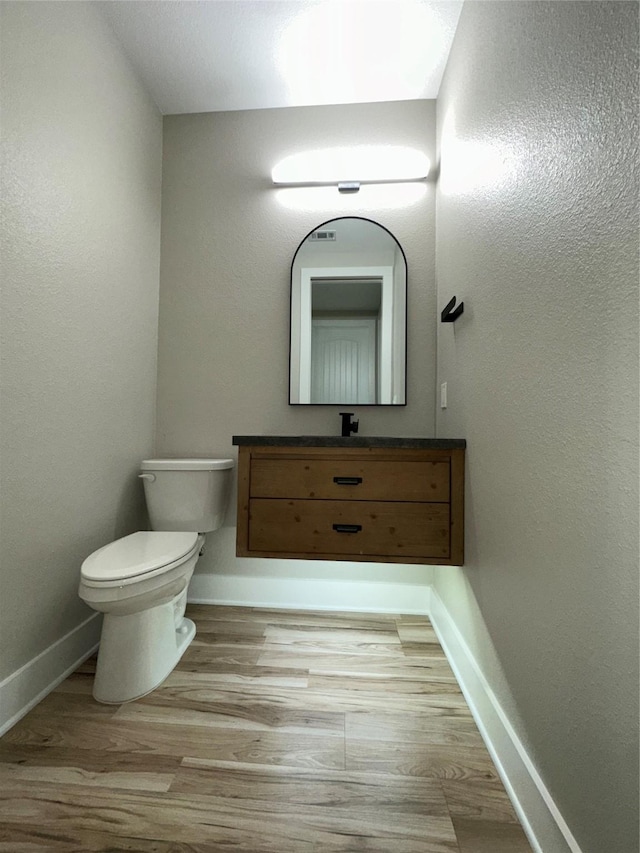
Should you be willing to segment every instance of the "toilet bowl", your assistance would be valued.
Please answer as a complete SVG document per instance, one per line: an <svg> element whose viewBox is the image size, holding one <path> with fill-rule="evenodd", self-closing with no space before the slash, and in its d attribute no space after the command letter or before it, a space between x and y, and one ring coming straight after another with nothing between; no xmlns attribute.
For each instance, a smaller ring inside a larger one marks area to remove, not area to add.
<svg viewBox="0 0 640 853"><path fill-rule="evenodd" d="M133 533L104 546L87 557L81 567L79 595L91 608L104 614L93 692L95 700L110 704L118 704L139 698L159 686L172 671L195 635L195 624L185 616L188 585L205 541L204 533L221 526L228 497L233 460L199 460L145 460L141 466L150 518L164 529Z"/></svg>

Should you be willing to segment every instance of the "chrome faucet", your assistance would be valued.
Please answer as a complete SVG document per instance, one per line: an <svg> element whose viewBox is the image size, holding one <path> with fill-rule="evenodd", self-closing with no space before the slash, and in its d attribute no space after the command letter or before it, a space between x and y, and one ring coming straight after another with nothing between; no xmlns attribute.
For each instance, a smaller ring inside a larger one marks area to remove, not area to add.
<svg viewBox="0 0 640 853"><path fill-rule="evenodd" d="M351 419L354 413L350 412L339 412L342 419L342 428L341 433L343 437L349 437L353 433L358 433L359 422L358 420L352 421Z"/></svg>

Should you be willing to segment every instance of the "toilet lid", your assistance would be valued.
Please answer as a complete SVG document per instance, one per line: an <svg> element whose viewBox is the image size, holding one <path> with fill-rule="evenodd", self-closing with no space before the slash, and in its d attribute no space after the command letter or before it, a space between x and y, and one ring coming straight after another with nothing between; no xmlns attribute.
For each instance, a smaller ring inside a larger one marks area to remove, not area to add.
<svg viewBox="0 0 640 853"><path fill-rule="evenodd" d="M153 571L180 560L191 552L196 545L198 537L197 532L180 532L142 531L123 537L97 550L84 560L81 570L82 578L93 581L113 581L128 579Z"/></svg>

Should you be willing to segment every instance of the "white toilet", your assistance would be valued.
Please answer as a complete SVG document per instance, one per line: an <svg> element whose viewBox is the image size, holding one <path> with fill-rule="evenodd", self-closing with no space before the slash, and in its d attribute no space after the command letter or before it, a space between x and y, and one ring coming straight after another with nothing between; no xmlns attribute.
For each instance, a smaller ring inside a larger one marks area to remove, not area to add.
<svg viewBox="0 0 640 853"><path fill-rule="evenodd" d="M195 635L195 624L185 616L188 585L204 543L204 534L222 526L229 496L233 459L155 459L141 462L141 472L152 531L141 531L112 542L91 554L82 564L79 596L93 609L104 613L93 695L100 702L117 704L138 698L152 691L170 674Z"/></svg>

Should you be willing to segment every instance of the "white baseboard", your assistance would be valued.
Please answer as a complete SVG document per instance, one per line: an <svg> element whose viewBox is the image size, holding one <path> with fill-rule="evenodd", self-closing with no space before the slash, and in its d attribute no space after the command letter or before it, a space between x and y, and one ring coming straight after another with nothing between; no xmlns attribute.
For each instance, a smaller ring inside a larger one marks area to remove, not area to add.
<svg viewBox="0 0 640 853"><path fill-rule="evenodd" d="M430 586L424 584L354 581L338 581L334 579L278 577L257 577L229 575L195 574L190 582L188 599L190 603L289 609L325 610L358 612L401 613L426 615L429 610Z"/></svg>
<svg viewBox="0 0 640 853"><path fill-rule="evenodd" d="M527 752L495 695L475 658L437 592L432 587L430 599L430 618L489 751L535 853L581 853L581 850Z"/></svg>
<svg viewBox="0 0 640 853"><path fill-rule="evenodd" d="M101 627L100 614L95 613L78 626L8 677L0 683L0 736L13 726L28 712L94 652L98 645Z"/></svg>

